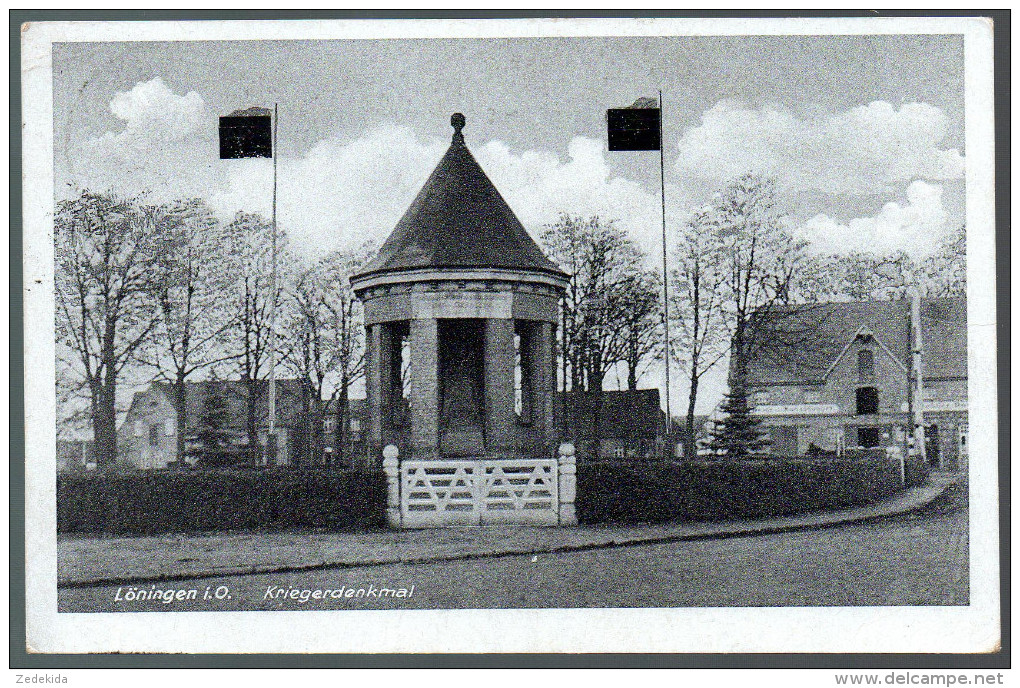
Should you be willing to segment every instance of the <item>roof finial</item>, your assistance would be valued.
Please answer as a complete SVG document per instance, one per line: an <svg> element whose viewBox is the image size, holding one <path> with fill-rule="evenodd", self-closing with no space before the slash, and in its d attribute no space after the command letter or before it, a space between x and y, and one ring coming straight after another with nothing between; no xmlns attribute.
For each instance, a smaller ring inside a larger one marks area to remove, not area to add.
<svg viewBox="0 0 1020 688"><path fill-rule="evenodd" d="M464 142L462 131L466 123L465 116L461 113L454 113L451 117L451 124L454 129L454 134L452 139L453 143L458 143L463 144Z"/></svg>

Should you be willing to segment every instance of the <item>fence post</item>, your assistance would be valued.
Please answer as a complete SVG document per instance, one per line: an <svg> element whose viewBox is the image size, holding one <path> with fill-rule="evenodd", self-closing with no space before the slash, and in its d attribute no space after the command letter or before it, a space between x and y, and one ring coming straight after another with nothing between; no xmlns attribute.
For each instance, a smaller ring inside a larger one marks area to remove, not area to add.
<svg viewBox="0 0 1020 688"><path fill-rule="evenodd" d="M400 529L402 525L401 520L400 491L400 480L399 451L395 445L389 444L383 450L383 469L386 476L387 486L387 499L386 516L387 524L392 528Z"/></svg>
<svg viewBox="0 0 1020 688"><path fill-rule="evenodd" d="M576 482L575 447L568 442L560 445L558 451L558 490L559 510L558 519L561 526L572 526L578 523L575 510Z"/></svg>

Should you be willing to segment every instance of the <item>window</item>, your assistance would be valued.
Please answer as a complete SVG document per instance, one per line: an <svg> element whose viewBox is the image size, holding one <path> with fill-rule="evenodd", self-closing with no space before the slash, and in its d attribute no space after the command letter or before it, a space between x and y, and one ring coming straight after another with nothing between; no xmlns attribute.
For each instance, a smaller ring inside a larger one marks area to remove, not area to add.
<svg viewBox="0 0 1020 688"><path fill-rule="evenodd" d="M859 380L866 381L874 378L874 356L872 350L864 349L858 352L857 360Z"/></svg>
<svg viewBox="0 0 1020 688"><path fill-rule="evenodd" d="M878 392L875 387L862 387L857 389L856 394L856 415L870 415L877 414L879 410L879 403Z"/></svg>
<svg viewBox="0 0 1020 688"><path fill-rule="evenodd" d="M323 432L328 434L334 432L336 428L336 417L331 415L324 418L323 423Z"/></svg>
<svg viewBox="0 0 1020 688"><path fill-rule="evenodd" d="M349 423L350 433L351 434L350 441L353 442L359 442L362 440L361 429L361 420L356 418L352 418Z"/></svg>
<svg viewBox="0 0 1020 688"><path fill-rule="evenodd" d="M149 428L149 442L150 446L159 446L159 424L152 424Z"/></svg>
<svg viewBox="0 0 1020 688"><path fill-rule="evenodd" d="M144 423L140 420L136 420L134 423L134 437L144 437Z"/></svg>
<svg viewBox="0 0 1020 688"><path fill-rule="evenodd" d="M876 427L859 427L857 431L858 446L866 448L873 448L879 446L880 429Z"/></svg>
<svg viewBox="0 0 1020 688"><path fill-rule="evenodd" d="M164 434L169 437L172 437L176 435L176 422L174 418L167 418L164 422Z"/></svg>

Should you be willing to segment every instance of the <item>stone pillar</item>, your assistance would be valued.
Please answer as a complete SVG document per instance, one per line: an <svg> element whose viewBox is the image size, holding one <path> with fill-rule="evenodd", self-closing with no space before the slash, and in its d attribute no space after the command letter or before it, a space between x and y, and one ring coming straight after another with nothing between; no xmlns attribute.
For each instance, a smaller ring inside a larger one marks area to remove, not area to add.
<svg viewBox="0 0 1020 688"><path fill-rule="evenodd" d="M392 528L400 528L402 524L400 498L400 483L399 452L396 446L391 444L386 446L382 451L383 457L383 470L386 476L387 486L387 495L386 514L387 524Z"/></svg>
<svg viewBox="0 0 1020 688"><path fill-rule="evenodd" d="M555 364L553 354L553 324L545 322L535 323L531 338L531 347L533 403L532 420L534 427L542 430L547 450L551 451L553 432L553 396L555 384Z"/></svg>
<svg viewBox="0 0 1020 688"><path fill-rule="evenodd" d="M576 478L575 447L569 443L563 443L558 450L558 490L559 512L559 524L565 526L572 526L577 525L577 520L574 502L576 494Z"/></svg>
<svg viewBox="0 0 1020 688"><path fill-rule="evenodd" d="M374 461L382 447L382 428L384 389L382 382L381 344L383 325L379 324L366 326L367 333L365 369L366 373L366 393L369 415L367 433L370 455Z"/></svg>
<svg viewBox="0 0 1020 688"><path fill-rule="evenodd" d="M410 320L410 394L411 458L420 459L438 458L438 341L437 322L435 318Z"/></svg>
<svg viewBox="0 0 1020 688"><path fill-rule="evenodd" d="M485 373L485 409L486 451L508 458L513 452L514 448L515 411L514 406L514 370L515 366L514 323L512 319L485 319L484 369Z"/></svg>

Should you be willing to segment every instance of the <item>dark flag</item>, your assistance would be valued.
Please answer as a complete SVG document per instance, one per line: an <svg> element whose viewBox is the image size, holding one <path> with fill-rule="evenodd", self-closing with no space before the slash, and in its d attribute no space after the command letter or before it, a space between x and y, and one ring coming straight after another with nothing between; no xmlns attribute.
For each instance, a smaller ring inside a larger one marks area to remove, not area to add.
<svg viewBox="0 0 1020 688"><path fill-rule="evenodd" d="M257 158L273 158L272 123L272 113L268 108L253 107L246 110L240 110L219 118L220 159Z"/></svg>
<svg viewBox="0 0 1020 688"><path fill-rule="evenodd" d="M608 146L610 151L649 151L661 149L660 123L661 111L655 98L640 98L629 108L616 108L607 110L608 130Z"/></svg>

